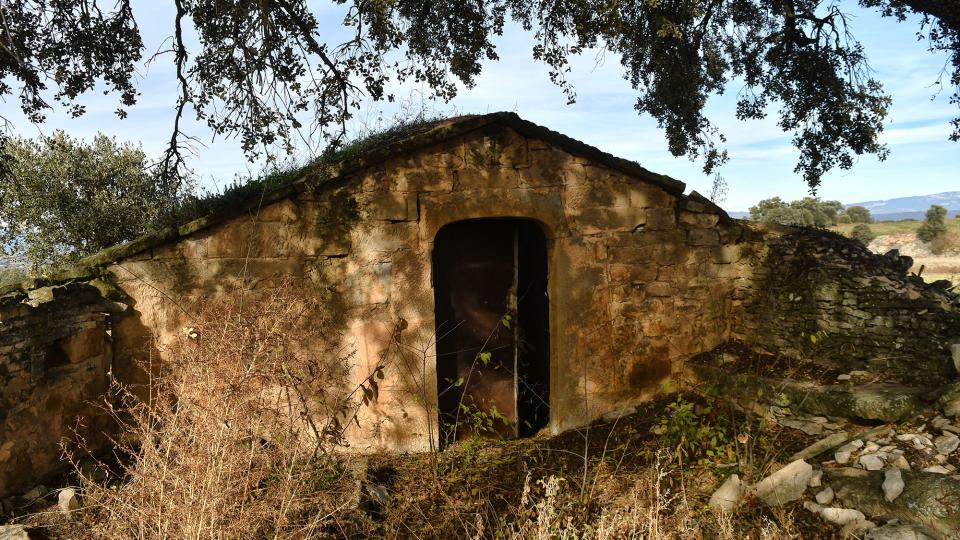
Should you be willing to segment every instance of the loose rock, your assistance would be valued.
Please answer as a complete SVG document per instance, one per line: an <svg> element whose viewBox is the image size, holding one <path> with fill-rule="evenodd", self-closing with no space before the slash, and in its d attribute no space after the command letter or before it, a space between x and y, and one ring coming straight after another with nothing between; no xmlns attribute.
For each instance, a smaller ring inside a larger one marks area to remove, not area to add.
<svg viewBox="0 0 960 540"><path fill-rule="evenodd" d="M733 474L714 492L709 501L708 505L714 509L726 512L732 511L738 503L743 493L744 487L742 482L736 474Z"/></svg>
<svg viewBox="0 0 960 540"><path fill-rule="evenodd" d="M819 515L825 520L836 525L843 527L853 523L866 521L866 517L862 512L853 509L837 508L823 508Z"/></svg>
<svg viewBox="0 0 960 540"><path fill-rule="evenodd" d="M30 540L30 536L26 530L22 525L0 525L0 540Z"/></svg>
<svg viewBox="0 0 960 540"><path fill-rule="evenodd" d="M865 535L864 540L934 540L931 536L925 534L916 526L912 525L888 524L870 531Z"/></svg>
<svg viewBox="0 0 960 540"><path fill-rule="evenodd" d="M960 445L960 437L952 433L935 438L933 442L939 453L946 455L953 453Z"/></svg>
<svg viewBox="0 0 960 540"><path fill-rule="evenodd" d="M831 487L827 487L815 495L816 502L822 505L829 505L833 500L835 495L833 490Z"/></svg>
<svg viewBox="0 0 960 540"><path fill-rule="evenodd" d="M796 460L765 478L753 487L754 494L765 504L769 506L778 506L799 499L806 489L808 483L813 474L813 467L803 460Z"/></svg>
<svg viewBox="0 0 960 540"><path fill-rule="evenodd" d="M80 502L79 497L73 488L65 488L60 491L58 497L58 507L61 512L68 514L80 508Z"/></svg>
<svg viewBox="0 0 960 540"><path fill-rule="evenodd" d="M888 502L892 502L901 495L905 487L901 472L899 468L894 467L886 470L884 480L882 487L885 497Z"/></svg>
<svg viewBox="0 0 960 540"><path fill-rule="evenodd" d="M865 469L870 471L879 470L883 468L884 464L883 460L876 454L866 454L859 457L859 464Z"/></svg>
<svg viewBox="0 0 960 540"><path fill-rule="evenodd" d="M951 471L945 467L940 465L936 465L928 467L922 469L922 472L932 473L939 474L947 474Z"/></svg>

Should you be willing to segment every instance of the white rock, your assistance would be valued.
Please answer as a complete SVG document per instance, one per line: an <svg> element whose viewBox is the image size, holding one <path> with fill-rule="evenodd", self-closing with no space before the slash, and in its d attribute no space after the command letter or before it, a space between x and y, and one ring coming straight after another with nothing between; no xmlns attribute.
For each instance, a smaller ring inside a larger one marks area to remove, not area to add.
<svg viewBox="0 0 960 540"><path fill-rule="evenodd" d="M877 452L880 448L880 445L875 442L871 441L866 444L863 451L866 453L873 453Z"/></svg>
<svg viewBox="0 0 960 540"><path fill-rule="evenodd" d="M820 487L822 484L823 471L819 468L816 468L813 474L808 482L808 487Z"/></svg>
<svg viewBox="0 0 960 540"><path fill-rule="evenodd" d="M760 481L752 489L753 493L765 504L769 506L778 506L798 499L802 496L813 473L812 465L801 459L794 461Z"/></svg>
<svg viewBox="0 0 960 540"><path fill-rule="evenodd" d="M737 474L733 474L714 492L709 501L708 505L712 508L726 512L732 511L739 502L744 490L744 486Z"/></svg>
<svg viewBox="0 0 960 540"><path fill-rule="evenodd" d="M836 377L838 381L848 381L852 378L850 374L840 374Z"/></svg>
<svg viewBox="0 0 960 540"><path fill-rule="evenodd" d="M921 532L911 525L892 524L888 524L881 527L871 530L864 536L864 540L933 540L933 538Z"/></svg>
<svg viewBox="0 0 960 540"><path fill-rule="evenodd" d="M945 464L948 459L947 455L941 454L936 454L933 459L938 463L941 464Z"/></svg>
<svg viewBox="0 0 960 540"><path fill-rule="evenodd" d="M900 468L892 467L885 472L885 477L882 486L885 498L888 502L892 502L902 494L905 486Z"/></svg>
<svg viewBox="0 0 960 540"><path fill-rule="evenodd" d="M816 503L811 501L803 501L803 508L815 514L819 515L823 508L823 507Z"/></svg>
<svg viewBox="0 0 960 540"><path fill-rule="evenodd" d="M960 445L960 437L952 433L935 438L933 442L939 453L946 455L953 453Z"/></svg>
<svg viewBox="0 0 960 540"><path fill-rule="evenodd" d="M945 404L943 409L946 416L953 417L960 417L960 399L954 399L949 401Z"/></svg>
<svg viewBox="0 0 960 540"><path fill-rule="evenodd" d="M911 441L916 437L914 434L906 433L905 434L901 434L896 436L896 439L902 442L906 442Z"/></svg>
<svg viewBox="0 0 960 540"><path fill-rule="evenodd" d="M921 450L928 448L933 446L933 442L927 437L922 435L918 435L913 438L911 442L916 449Z"/></svg>
<svg viewBox="0 0 960 540"><path fill-rule="evenodd" d="M852 523L861 522L866 521L866 517L862 512L853 509L835 508L823 508L820 515L823 519L831 523L842 527Z"/></svg>
<svg viewBox="0 0 960 540"><path fill-rule="evenodd" d="M884 464L883 460L878 456L874 454L867 454L860 456L859 461L860 466L867 470L873 471L883 469Z"/></svg>
<svg viewBox="0 0 960 540"><path fill-rule="evenodd" d="M857 439L838 448L834 454L835 461L839 464L845 464L849 462L853 453L864 446L863 440Z"/></svg>
<svg viewBox="0 0 960 540"><path fill-rule="evenodd" d="M25 528L21 525L0 525L0 540L30 540L30 537Z"/></svg>
<svg viewBox="0 0 960 540"><path fill-rule="evenodd" d="M58 497L58 507L62 513L69 513L80 508L80 502L79 497L73 488L67 488L60 490Z"/></svg>
<svg viewBox="0 0 960 540"><path fill-rule="evenodd" d="M907 459L902 455L894 460L893 465L902 470L911 470L911 467Z"/></svg>
<svg viewBox="0 0 960 540"><path fill-rule="evenodd" d="M816 494L815 498L817 502L822 505L829 505L834 499L835 495L833 490L831 487L827 487Z"/></svg>
<svg viewBox="0 0 960 540"><path fill-rule="evenodd" d="M960 374L960 343L954 343L950 345L951 353L955 369Z"/></svg>
<svg viewBox="0 0 960 540"><path fill-rule="evenodd" d="M850 537L857 536L859 533L876 528L876 524L871 521L864 519L864 520L852 522L848 524L841 529L841 536L845 538Z"/></svg>
<svg viewBox="0 0 960 540"><path fill-rule="evenodd" d="M922 469L923 472L933 473L940 474L948 474L950 471L946 468L940 465L936 465L928 467Z"/></svg>
<svg viewBox="0 0 960 540"><path fill-rule="evenodd" d="M938 415L931 421L931 425L938 429L942 429L944 425L949 424L949 420L942 416Z"/></svg>

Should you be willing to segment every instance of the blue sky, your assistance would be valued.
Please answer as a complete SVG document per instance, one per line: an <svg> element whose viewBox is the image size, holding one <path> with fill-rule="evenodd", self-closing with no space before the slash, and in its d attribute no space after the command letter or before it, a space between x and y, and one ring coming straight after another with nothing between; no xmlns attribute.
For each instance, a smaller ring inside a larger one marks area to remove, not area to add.
<svg viewBox="0 0 960 540"><path fill-rule="evenodd" d="M531 60L532 37L517 27L508 27L497 43L501 61L486 63L475 87L463 90L453 102L434 105L438 112L477 113L507 110L620 156L637 161L652 170L678 178L702 193L710 193L711 179L702 173L700 163L670 156L662 133L651 118L638 116L634 110L635 94L620 74L618 59L610 54L598 65L595 52L587 52L573 61L571 79L578 93L577 103L567 106L564 94L549 82L546 67ZM958 110L948 102L949 90L932 99L936 89L931 86L941 72L945 57L930 55L914 36L918 24L882 19L874 12L853 7L852 28L865 47L876 76L895 99L883 138L892 151L886 162L863 156L851 171L835 171L824 178L819 196L849 202L960 190L960 144L948 142L949 120ZM807 195L806 185L793 171L797 156L788 136L777 129L775 117L762 121L738 122L734 116L734 97L739 87L734 83L726 94L708 102L708 113L726 135L731 159L720 171L729 183L724 207L742 211L760 199L775 196L792 199ZM140 99L124 121L112 114L118 105L115 97L93 93L82 100L89 113L76 120L58 110L50 114L45 125L33 126L20 113L16 98L0 104L0 114L13 122L15 133L30 136L62 129L75 136L89 138L99 131L123 140L139 142L149 155L158 156L169 136L176 90L170 54L139 70ZM261 164L247 162L235 139L212 139L208 129L192 122L187 129L206 143L190 163L205 185L214 188L232 180L235 175L259 170ZM172 29L173 18L172 1L134 0L133 4L149 54L159 48ZM321 17L321 33L334 41L341 32L339 9L326 2L312 2ZM378 116L394 114L396 105L365 103L353 127L360 129ZM394 89L401 100L417 101L425 89L410 85Z"/></svg>

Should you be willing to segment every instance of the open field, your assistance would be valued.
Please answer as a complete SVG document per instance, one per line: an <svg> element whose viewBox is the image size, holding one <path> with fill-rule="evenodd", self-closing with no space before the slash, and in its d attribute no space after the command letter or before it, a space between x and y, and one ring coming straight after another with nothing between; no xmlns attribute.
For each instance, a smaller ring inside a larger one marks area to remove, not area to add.
<svg viewBox="0 0 960 540"><path fill-rule="evenodd" d="M878 221L868 224L875 235L903 234L904 233L915 233L921 224L923 220L899 220L897 221ZM852 230L857 224L840 224L830 228L830 229L846 236L850 236ZM946 221L949 230L960 232L960 219L953 218Z"/></svg>

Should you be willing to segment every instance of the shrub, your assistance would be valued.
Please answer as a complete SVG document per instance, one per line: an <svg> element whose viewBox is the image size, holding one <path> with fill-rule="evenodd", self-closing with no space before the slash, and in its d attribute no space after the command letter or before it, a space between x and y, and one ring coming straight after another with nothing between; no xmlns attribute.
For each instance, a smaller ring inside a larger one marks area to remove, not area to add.
<svg viewBox="0 0 960 540"><path fill-rule="evenodd" d="M938 237L944 234L947 230L945 219L947 211L943 206L937 205L933 205L927 210L925 219L918 229L916 235L921 241L929 243Z"/></svg>
<svg viewBox="0 0 960 540"><path fill-rule="evenodd" d="M217 538L221 539L290 537L310 538L329 523L325 521L346 498L344 475L332 452L360 406L349 384L348 358L334 353L319 357L309 353L311 344L329 342L329 321L318 320L306 294L297 294L287 286L259 298L234 298L208 307L167 351L162 370L153 377L149 404L127 395L116 417L125 428L118 452L126 458L120 474L99 482L81 473L81 493L85 507L75 525L84 533L78 536L104 539Z"/></svg>
<svg viewBox="0 0 960 540"><path fill-rule="evenodd" d="M29 261L33 272L42 272L46 267L66 264L110 246L134 239L148 231L176 205L178 195L165 193L148 169L145 155L138 147L98 134L90 143L72 138L60 130L51 136L38 139L13 138L4 146L3 155L7 167L0 176L0 250L20 255Z"/></svg>
<svg viewBox="0 0 960 540"><path fill-rule="evenodd" d="M869 210L865 206L855 205L847 208L841 215L845 216L849 219L848 223L872 223L873 219Z"/></svg>
<svg viewBox="0 0 960 540"><path fill-rule="evenodd" d="M934 239L929 243L930 251L936 255L940 255L960 252L960 232L956 231L948 231Z"/></svg>
<svg viewBox="0 0 960 540"><path fill-rule="evenodd" d="M868 225L862 223L855 226L852 230L851 237L861 243L865 246L869 244L876 236Z"/></svg>

